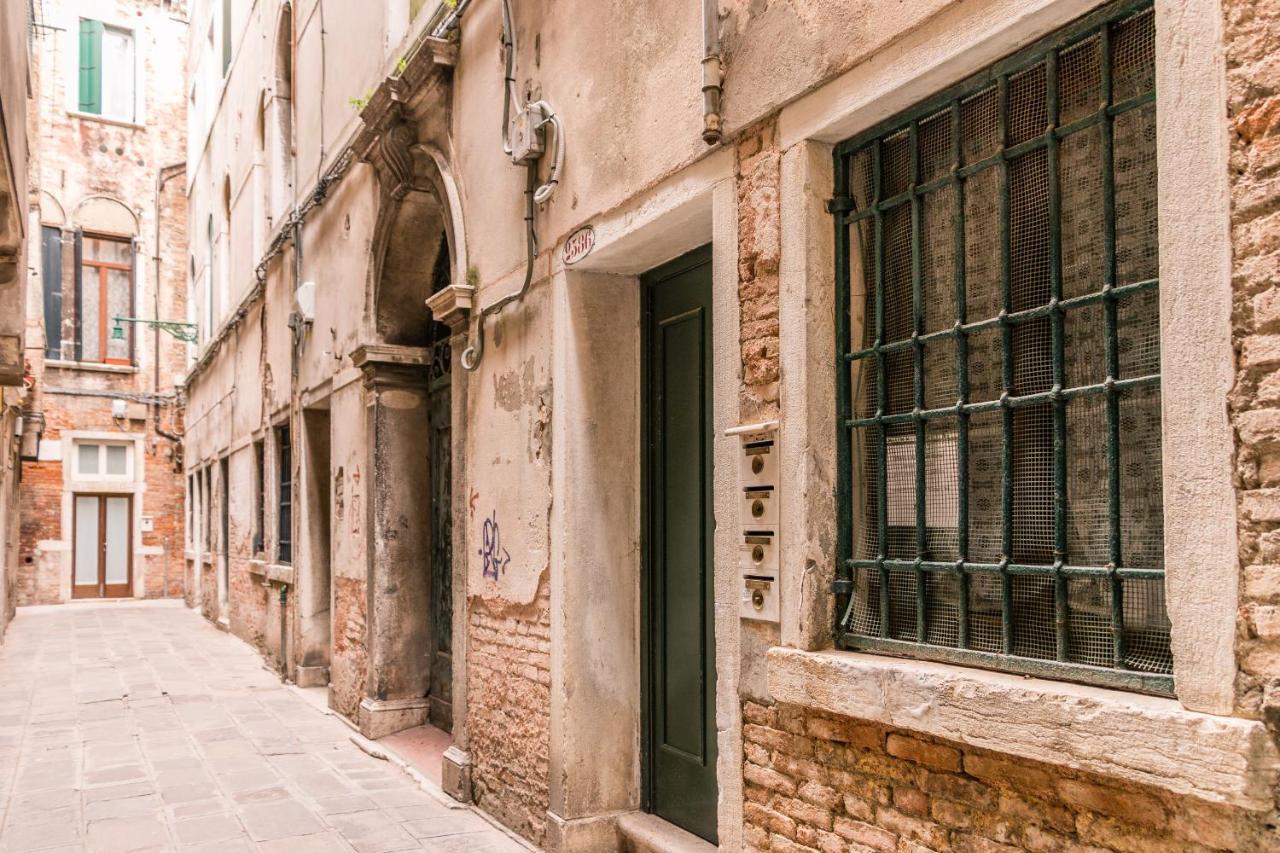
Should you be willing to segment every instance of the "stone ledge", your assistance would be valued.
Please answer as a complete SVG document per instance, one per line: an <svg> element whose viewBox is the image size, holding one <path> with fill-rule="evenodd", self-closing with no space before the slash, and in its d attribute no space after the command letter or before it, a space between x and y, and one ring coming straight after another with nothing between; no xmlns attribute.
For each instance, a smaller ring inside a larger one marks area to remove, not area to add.
<svg viewBox="0 0 1280 853"><path fill-rule="evenodd" d="M640 812L629 812L619 816L616 822L621 848L624 853L713 853L717 848L708 842L652 814Z"/></svg>
<svg viewBox="0 0 1280 853"><path fill-rule="evenodd" d="M250 574L264 578L264 582L275 582L287 585L292 585L294 581L294 569L292 565L268 563L262 560L250 559L248 565Z"/></svg>
<svg viewBox="0 0 1280 853"><path fill-rule="evenodd" d="M810 652L776 646L768 651L768 688L773 700L921 733L996 752L1142 784L1209 801L1256 810L1270 809L1280 758L1262 722L1186 711L1178 701L948 665L841 651Z"/></svg>

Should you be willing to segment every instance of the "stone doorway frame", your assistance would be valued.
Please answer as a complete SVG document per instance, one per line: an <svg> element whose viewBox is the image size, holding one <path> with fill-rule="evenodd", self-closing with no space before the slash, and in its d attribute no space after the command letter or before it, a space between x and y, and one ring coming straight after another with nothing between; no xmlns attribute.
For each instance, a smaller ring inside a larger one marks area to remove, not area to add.
<svg viewBox="0 0 1280 853"><path fill-rule="evenodd" d="M700 246L712 243L713 449L713 502L717 518L733 517L734 446L723 431L737 424L740 380L737 284L737 206L731 149L721 149L623 206L582 224L594 225L597 241L590 257L567 268L556 251L550 282L554 338L552 424L557 449L552 458L551 573L551 709L549 802L546 846L549 851L619 850L619 818L642 806L640 620L641 593L640 366L641 274ZM718 604L715 624L717 677L716 696L720 841L722 849L738 849L741 831L740 632L737 607L738 574L731 529L720 524L714 534L715 596Z"/></svg>
<svg viewBox="0 0 1280 853"><path fill-rule="evenodd" d="M460 364L474 288L467 284L468 257L461 192L443 148L435 140L421 141L419 136L432 134L433 124L412 122L394 105L384 113L365 116L369 140L363 156L378 170L379 200L367 282L365 340L372 341L353 352L353 363L364 371L366 388L377 381L378 363L401 360L401 367L391 370L404 378L406 368L422 380L424 395L431 353L426 349L410 354L409 348L382 344L377 320L384 261L402 203L410 192L431 193L439 205L439 220L450 254L450 284L423 302L425 318L449 325L452 364ZM451 438L452 549L455 556L452 566L452 744L443 756L443 789L461 802L471 800L470 757L468 751L467 695L466 564L467 531L465 517L467 487L466 444L467 377L462 369L451 370ZM427 702L409 702L404 708L366 695L358 712L360 729L367 734L382 734L426 722ZM373 680L376 621L372 543L368 556L370 684Z"/></svg>

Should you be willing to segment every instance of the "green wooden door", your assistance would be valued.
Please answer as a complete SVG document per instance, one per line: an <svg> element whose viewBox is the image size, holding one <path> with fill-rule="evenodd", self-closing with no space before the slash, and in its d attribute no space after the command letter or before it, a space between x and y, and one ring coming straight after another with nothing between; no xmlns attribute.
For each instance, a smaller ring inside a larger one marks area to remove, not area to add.
<svg viewBox="0 0 1280 853"><path fill-rule="evenodd" d="M645 276L646 421L645 425L647 537L645 648L647 805L653 813L710 841L717 839L716 809L717 805L712 557L711 282L710 250L707 246L662 267Z"/></svg>

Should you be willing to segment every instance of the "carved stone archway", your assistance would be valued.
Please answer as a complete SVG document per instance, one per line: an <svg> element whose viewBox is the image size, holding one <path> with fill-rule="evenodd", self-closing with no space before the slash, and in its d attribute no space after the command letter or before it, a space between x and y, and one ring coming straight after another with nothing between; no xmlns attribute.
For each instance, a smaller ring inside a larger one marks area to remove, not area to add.
<svg viewBox="0 0 1280 853"><path fill-rule="evenodd" d="M453 568L452 553L460 553L463 525L456 524L462 455L455 441L465 385L452 368L462 344L468 300L452 299L447 311L439 300L457 295L465 274L465 252L457 190L441 152L445 147L430 131L444 123L422 117L441 90L414 95L412 112L402 100L374 96L362 116L367 128L356 149L376 169L380 210L373 235L366 299L366 343L352 357L364 374L368 468L372 475L368 506L367 603L368 670L357 722L366 735L374 737L428 721L455 734L455 746L465 742L465 661L452 650L464 648L462 573ZM464 778L449 789L461 799L470 795ZM400 82L415 73L412 62Z"/></svg>

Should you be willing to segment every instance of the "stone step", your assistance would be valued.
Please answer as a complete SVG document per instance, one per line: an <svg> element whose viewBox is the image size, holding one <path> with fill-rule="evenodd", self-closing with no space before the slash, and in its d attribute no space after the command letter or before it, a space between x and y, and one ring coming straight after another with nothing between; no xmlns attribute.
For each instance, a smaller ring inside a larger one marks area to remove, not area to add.
<svg viewBox="0 0 1280 853"><path fill-rule="evenodd" d="M621 850L625 853L714 853L717 848L708 842L654 815L640 812L630 812L619 817L617 821Z"/></svg>

